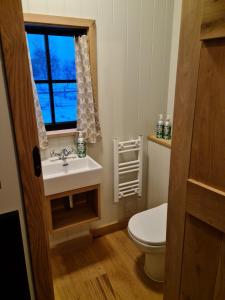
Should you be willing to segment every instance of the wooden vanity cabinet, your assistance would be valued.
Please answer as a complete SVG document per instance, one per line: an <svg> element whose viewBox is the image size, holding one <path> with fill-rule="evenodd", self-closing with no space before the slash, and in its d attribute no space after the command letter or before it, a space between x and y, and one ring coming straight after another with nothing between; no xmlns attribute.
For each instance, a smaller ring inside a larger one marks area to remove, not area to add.
<svg viewBox="0 0 225 300"><path fill-rule="evenodd" d="M78 189L52 195L46 197L47 218L48 228L51 233L71 227L99 220L100 218L100 203L99 199L100 189L100 185L95 185ZM71 208L70 201L71 198L73 204Z"/></svg>

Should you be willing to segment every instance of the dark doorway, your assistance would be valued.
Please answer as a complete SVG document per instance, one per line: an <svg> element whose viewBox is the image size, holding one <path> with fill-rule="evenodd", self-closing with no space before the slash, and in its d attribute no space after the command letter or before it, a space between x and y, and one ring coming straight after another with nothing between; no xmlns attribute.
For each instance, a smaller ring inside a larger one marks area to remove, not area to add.
<svg viewBox="0 0 225 300"><path fill-rule="evenodd" d="M0 215L0 275L0 287L1 299L14 300L22 299L25 300L31 300L30 296L25 261L21 230L20 226L19 215L17 211L13 212L7 213Z"/></svg>

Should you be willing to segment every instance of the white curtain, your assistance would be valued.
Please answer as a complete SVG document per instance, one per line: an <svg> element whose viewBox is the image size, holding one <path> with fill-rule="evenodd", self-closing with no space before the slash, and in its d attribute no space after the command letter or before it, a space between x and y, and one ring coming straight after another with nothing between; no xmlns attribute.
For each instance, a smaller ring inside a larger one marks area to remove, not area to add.
<svg viewBox="0 0 225 300"><path fill-rule="evenodd" d="M32 65L29 51L28 42L27 40L28 57L29 61L30 70L32 85L34 100L35 111L37 124L38 133L39 143L41 149L46 149L48 146L48 140L45 125L43 119L41 108L40 104L36 87L34 80L33 75Z"/></svg>
<svg viewBox="0 0 225 300"><path fill-rule="evenodd" d="M75 39L76 55L76 73L78 93L77 124L77 128L85 133L86 141L90 143L96 143L97 138L101 136L101 132L96 104L94 100L92 85L89 53L88 40L87 35L83 35Z"/></svg>

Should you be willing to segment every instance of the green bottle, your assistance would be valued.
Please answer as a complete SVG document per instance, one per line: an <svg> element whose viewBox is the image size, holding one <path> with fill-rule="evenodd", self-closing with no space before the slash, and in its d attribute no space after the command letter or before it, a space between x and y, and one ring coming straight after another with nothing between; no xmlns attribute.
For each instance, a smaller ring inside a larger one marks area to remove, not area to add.
<svg viewBox="0 0 225 300"><path fill-rule="evenodd" d="M79 158L84 158L86 155L86 142L84 136L83 138L83 134L80 130L79 135L77 141L77 153Z"/></svg>
<svg viewBox="0 0 225 300"><path fill-rule="evenodd" d="M163 115L161 114L160 113L159 118L156 125L156 137L159 138L163 138L164 124L163 119Z"/></svg>
<svg viewBox="0 0 225 300"><path fill-rule="evenodd" d="M171 139L171 126L170 117L168 113L166 120L164 124L164 139L169 140Z"/></svg>

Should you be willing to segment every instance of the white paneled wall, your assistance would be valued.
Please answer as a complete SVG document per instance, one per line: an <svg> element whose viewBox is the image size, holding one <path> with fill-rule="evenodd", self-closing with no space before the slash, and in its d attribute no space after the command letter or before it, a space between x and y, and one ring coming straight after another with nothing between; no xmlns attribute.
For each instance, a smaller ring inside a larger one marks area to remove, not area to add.
<svg viewBox="0 0 225 300"><path fill-rule="evenodd" d="M100 120L103 134L102 142L97 145L89 147L88 152L104 166L104 181L102 185L102 220L94 225L97 226L116 221L145 208L146 196L146 180L144 180L144 197L139 201L135 199L127 199L118 204L113 204L113 180L112 139L117 136L121 139L135 137L139 134L146 136L154 130L155 123L158 113L165 113L167 108L168 87L169 77L171 40L173 17L173 0L45 0L22 0L24 12L47 14L95 19L97 26L98 80ZM60 138L62 139L50 138L50 148L42 155L48 156L51 149L57 149L73 143L73 138ZM147 155L147 149L145 140L145 163ZM144 179L147 174L146 167L144 173Z"/></svg>
<svg viewBox="0 0 225 300"><path fill-rule="evenodd" d="M174 0L174 6L173 27L172 36L171 51L170 70L169 81L168 96L167 113L173 116L174 106L175 93L176 79L177 70L178 56L179 44L180 30L181 18L182 4L182 0Z"/></svg>

